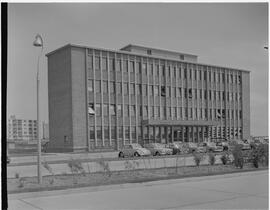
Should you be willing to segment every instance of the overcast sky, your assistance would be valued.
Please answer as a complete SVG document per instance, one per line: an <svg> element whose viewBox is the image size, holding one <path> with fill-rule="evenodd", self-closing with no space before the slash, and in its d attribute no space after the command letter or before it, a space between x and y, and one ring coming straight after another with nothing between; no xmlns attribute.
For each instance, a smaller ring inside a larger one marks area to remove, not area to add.
<svg viewBox="0 0 270 210"><path fill-rule="evenodd" d="M68 43L112 49L118 49L130 43L199 55L199 62L213 64L250 70L251 86L251 135L267 135L268 127L268 52L262 48L268 44L268 3L194 3L190 4L178 3L143 3L139 4L109 3L35 3L9 3L8 8L8 86L8 97L7 104L8 116L14 114L19 118L36 119L36 79L37 57L39 49L32 46L36 33L40 33L44 40L44 50L45 54ZM44 54L41 60L40 75L41 102L40 108L42 121L48 121L48 102L47 59Z"/></svg>

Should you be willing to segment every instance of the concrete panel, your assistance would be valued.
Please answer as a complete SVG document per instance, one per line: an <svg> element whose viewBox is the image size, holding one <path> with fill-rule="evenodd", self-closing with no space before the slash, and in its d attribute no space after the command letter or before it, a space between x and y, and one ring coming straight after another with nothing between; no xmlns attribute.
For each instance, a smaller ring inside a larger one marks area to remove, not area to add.
<svg viewBox="0 0 270 210"><path fill-rule="evenodd" d="M48 56L48 87L49 109L49 122L50 142L48 146L48 151L54 152L55 151L70 151L73 145L71 141L73 137L72 128L72 121L71 92L71 70L70 66L71 60L71 54L69 48L65 48L57 52Z"/></svg>
<svg viewBox="0 0 270 210"><path fill-rule="evenodd" d="M79 149L87 149L87 126L86 128L87 123L86 90L85 77L86 79L85 70L85 50L81 48L71 48L71 64L72 72L71 70L72 80L72 112L73 134L73 144L74 150Z"/></svg>
<svg viewBox="0 0 270 210"><path fill-rule="evenodd" d="M250 73L248 72L242 72L242 126L243 138L249 138L250 136Z"/></svg>

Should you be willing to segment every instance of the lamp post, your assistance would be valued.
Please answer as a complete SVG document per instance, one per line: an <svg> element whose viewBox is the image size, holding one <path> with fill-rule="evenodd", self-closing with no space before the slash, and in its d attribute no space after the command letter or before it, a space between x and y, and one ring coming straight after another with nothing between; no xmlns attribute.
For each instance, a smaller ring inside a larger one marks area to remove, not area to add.
<svg viewBox="0 0 270 210"><path fill-rule="evenodd" d="M43 42L42 37L38 34L37 34L33 43L34 46L37 47L41 47L41 50L39 56L38 54L37 71L36 79L37 83L37 131L38 149L37 164L38 182L40 184L42 184L41 164L41 140L39 134L39 99L39 62L41 55L43 51Z"/></svg>

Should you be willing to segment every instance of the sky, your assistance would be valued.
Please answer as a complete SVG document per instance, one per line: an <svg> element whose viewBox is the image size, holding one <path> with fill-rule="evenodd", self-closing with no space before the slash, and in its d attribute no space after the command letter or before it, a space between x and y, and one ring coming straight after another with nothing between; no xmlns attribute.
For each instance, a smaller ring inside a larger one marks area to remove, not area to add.
<svg viewBox="0 0 270 210"><path fill-rule="evenodd" d="M44 51L40 60L40 120L48 122L48 96L47 59L45 54L69 43L116 50L130 43L198 55L198 61L202 63L219 65L229 67L250 70L250 83L251 135L268 135L268 51L263 48L268 45L268 3L262 3L8 3L8 58L7 81L7 116L15 115L19 118L36 119L36 79L37 59L40 49L33 46L34 37L38 32L44 39Z"/></svg>

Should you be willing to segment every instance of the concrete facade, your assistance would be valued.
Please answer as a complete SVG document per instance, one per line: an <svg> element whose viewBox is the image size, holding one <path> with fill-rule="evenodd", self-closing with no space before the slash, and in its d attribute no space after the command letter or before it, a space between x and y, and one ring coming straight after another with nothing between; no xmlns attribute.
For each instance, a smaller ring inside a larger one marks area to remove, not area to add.
<svg viewBox="0 0 270 210"><path fill-rule="evenodd" d="M50 138L49 151L73 151L84 150L91 151L114 150L121 148L124 144L135 143L185 141L191 141L198 142L213 138L224 138L229 139L250 138L250 72L245 70L203 64L197 63L197 56L189 54L132 45L127 46L118 51L73 45L67 45L48 54L49 112Z"/></svg>

